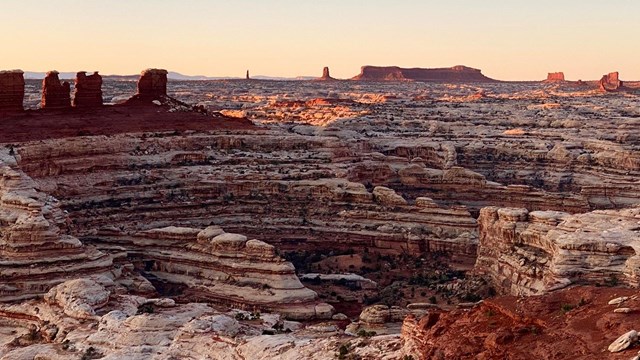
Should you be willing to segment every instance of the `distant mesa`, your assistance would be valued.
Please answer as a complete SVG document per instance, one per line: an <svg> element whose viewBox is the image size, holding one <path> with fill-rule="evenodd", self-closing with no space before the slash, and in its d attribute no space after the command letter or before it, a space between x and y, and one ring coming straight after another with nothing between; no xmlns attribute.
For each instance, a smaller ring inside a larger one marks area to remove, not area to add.
<svg viewBox="0 0 640 360"><path fill-rule="evenodd" d="M25 84L23 71L19 70L12 70L8 71L0 71L0 113L5 112L19 112L23 110L23 105Z"/></svg>
<svg viewBox="0 0 640 360"><path fill-rule="evenodd" d="M102 82L102 78L96 71L91 75L87 76L85 71L77 73L75 80L73 106L78 107L98 107L103 105L102 90L101 91Z"/></svg>
<svg viewBox="0 0 640 360"><path fill-rule="evenodd" d="M546 81L547 82L560 82L565 81L565 77L563 72L554 72L552 73L548 73L548 75Z"/></svg>
<svg viewBox="0 0 640 360"><path fill-rule="evenodd" d="M371 81L414 81L437 82L495 82L496 80L487 77L481 73L481 70L460 65L449 68L402 68L395 66L362 66L360 74L352 78L352 80Z"/></svg>
<svg viewBox="0 0 640 360"><path fill-rule="evenodd" d="M71 107L70 89L70 85L68 81L61 82L58 76L58 72L54 70L48 72L43 80L42 87L42 95L41 108L46 109L65 109Z"/></svg>
<svg viewBox="0 0 640 360"><path fill-rule="evenodd" d="M602 76L598 83L599 87L601 91L615 91L623 87L623 82L619 78L619 72L612 72Z"/></svg>

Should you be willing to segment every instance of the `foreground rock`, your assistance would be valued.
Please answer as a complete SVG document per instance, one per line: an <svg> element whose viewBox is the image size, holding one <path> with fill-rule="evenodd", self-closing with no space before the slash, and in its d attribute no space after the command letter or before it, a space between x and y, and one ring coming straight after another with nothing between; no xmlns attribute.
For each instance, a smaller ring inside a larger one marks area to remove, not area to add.
<svg viewBox="0 0 640 360"><path fill-rule="evenodd" d="M128 295L118 295L119 290L112 286L105 287L91 280L72 280L55 288L55 301L34 301L17 305L0 305L0 320L4 327L0 334L0 356L4 359L66 359L70 358L137 359L160 358L201 359L205 356L210 359L228 360L233 359L335 359L342 347L347 347L352 354L359 355L364 359L380 359L380 353L386 359L394 359L402 356L399 335L375 338L362 342L344 334L334 325L328 324L305 327L301 324L284 320L277 314L244 312L240 310L221 311L205 304L191 303L179 305L165 299L152 299Z"/></svg>
<svg viewBox="0 0 640 360"><path fill-rule="evenodd" d="M404 323L402 331L404 350L415 359L521 359L532 358L548 360L553 359L584 359L588 360L611 359L629 359L637 353L637 349L631 349L617 356L608 354L607 349L621 351L634 342L634 332L628 332L630 328L634 328L640 318L639 314L613 314L606 302L615 294L635 294L634 290L596 287L575 287L540 296L521 298L511 296L489 299L469 310L456 310L449 312L432 312L422 317L409 316ZM634 300L632 305L637 306L638 302ZM616 340L622 333L626 334Z"/></svg>
<svg viewBox="0 0 640 360"><path fill-rule="evenodd" d="M622 335L611 344L610 344L607 351L614 352L619 352L624 350L628 348L637 342L638 338L638 334L636 330L632 330Z"/></svg>
<svg viewBox="0 0 640 360"><path fill-rule="evenodd" d="M529 212L525 209L488 207L481 210L479 219L480 239L476 271L488 275L499 291L516 295L526 295L539 294L565 287L575 282L609 285L625 284L636 286L639 282L638 274L636 270L639 262L640 234L638 230L638 219L640 219L640 208L616 211L604 210L582 214L572 215L566 213L549 211L537 211Z"/></svg>

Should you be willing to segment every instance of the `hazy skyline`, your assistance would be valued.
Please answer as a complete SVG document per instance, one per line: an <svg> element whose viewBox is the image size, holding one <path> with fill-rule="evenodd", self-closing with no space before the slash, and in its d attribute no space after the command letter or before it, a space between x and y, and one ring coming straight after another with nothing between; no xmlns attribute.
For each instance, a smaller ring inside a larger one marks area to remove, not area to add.
<svg viewBox="0 0 640 360"><path fill-rule="evenodd" d="M628 0L500 1L496 0L404 1L349 0L337 1L273 0L203 1L138 0L130 1L61 0L51 1L23 0L3 0L0 6L0 31L3 35L3 50L0 59L0 70L18 68L28 71L44 71L54 69L61 71L98 70L103 74L135 74L148 67L159 67L189 75L226 76L242 77L248 68L253 75L286 76L321 76L322 66L329 66L333 77L346 78L356 75L362 65L396 65L406 67L447 67L459 64L479 68L489 77L505 80L537 80L546 77L547 72L563 71L568 79L596 79L609 71L620 71L622 80L640 80L640 50L637 45L640 28L640 1Z"/></svg>

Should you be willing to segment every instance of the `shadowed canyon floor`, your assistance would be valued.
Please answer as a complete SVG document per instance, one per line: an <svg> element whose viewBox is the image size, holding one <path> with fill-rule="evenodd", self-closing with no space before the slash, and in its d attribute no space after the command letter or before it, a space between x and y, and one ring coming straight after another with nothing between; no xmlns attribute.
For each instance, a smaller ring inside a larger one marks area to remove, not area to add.
<svg viewBox="0 0 640 360"><path fill-rule="evenodd" d="M39 86L27 79L25 113L0 118L0 308L0 356L4 359L174 359L508 359L541 358L630 359L638 351L635 339L619 353L606 350L620 335L637 328L640 236L640 98L635 87L604 93L596 85L564 82L453 84L406 82L353 82L201 81L168 83L168 95L208 110L207 114L173 103L104 106L97 109L36 110ZM102 89L105 103L118 103L134 94L133 84L105 79ZM607 302L620 296L629 297L615 306Z"/></svg>

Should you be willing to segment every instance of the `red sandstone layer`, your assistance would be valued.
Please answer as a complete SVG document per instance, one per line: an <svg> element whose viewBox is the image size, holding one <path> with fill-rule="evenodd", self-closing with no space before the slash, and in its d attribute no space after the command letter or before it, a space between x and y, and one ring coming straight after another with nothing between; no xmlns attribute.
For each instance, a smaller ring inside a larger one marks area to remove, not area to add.
<svg viewBox="0 0 640 360"><path fill-rule="evenodd" d="M412 350L415 359L578 359L589 360L612 359L631 359L637 352L637 347L615 354L609 353L606 348L619 336L636 327L640 314L637 310L630 313L614 313L615 305L608 305L609 301L617 297L634 295L638 292L630 289L610 288L576 287L541 296L522 298L510 296L488 300L470 310L461 309L445 313L432 313L420 319L411 316L405 320L402 331L405 347ZM633 297L621 306L634 308L638 307L638 300Z"/></svg>
<svg viewBox="0 0 640 360"><path fill-rule="evenodd" d="M127 133L198 130L199 131L228 129L230 130L253 129L254 125L249 120L219 116L214 117L194 112L167 112L165 107L154 106L123 106L108 106L98 109L67 109L52 113L44 113L40 111L30 111L25 113L4 118L2 124L3 129L0 133L0 143L21 142L39 140L92 135L109 135Z"/></svg>

